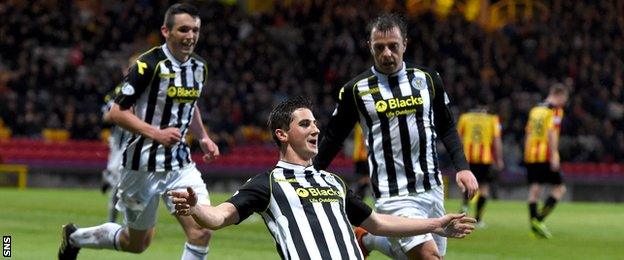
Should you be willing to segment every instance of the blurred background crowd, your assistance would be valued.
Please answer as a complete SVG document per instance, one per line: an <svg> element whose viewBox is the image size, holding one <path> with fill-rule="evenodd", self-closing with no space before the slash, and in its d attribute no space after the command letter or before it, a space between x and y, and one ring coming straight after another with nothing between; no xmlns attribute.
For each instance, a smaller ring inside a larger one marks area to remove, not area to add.
<svg viewBox="0 0 624 260"><path fill-rule="evenodd" d="M372 60L366 46L368 21L383 12L401 12L408 20L408 48L405 61L434 68L441 74L457 116L484 101L500 116L503 128L506 161L512 165L520 160L524 127L529 109L543 100L550 85L560 81L572 89L562 128L561 152L563 161L624 162L624 0L487 1L349 0L251 1L195 1L202 14L201 34L196 52L209 62L209 78L199 104L206 124L224 149L238 144L270 142L265 129L266 119L272 106L290 95L305 95L311 98L319 109L316 113L321 125L325 124L334 107L336 93L342 85L372 65ZM122 81L122 72L130 56L165 42L160 35L161 17L171 1L9 0L0 4L0 125L10 130L12 137L41 138L42 129L67 129L72 139L99 139L102 128L100 108L105 94ZM509 4L516 6L512 13Z"/></svg>

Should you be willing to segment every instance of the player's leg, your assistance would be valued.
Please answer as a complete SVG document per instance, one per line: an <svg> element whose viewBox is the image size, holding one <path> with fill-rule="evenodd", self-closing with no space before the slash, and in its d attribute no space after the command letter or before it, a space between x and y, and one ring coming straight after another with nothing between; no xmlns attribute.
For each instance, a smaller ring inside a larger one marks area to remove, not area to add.
<svg viewBox="0 0 624 260"><path fill-rule="evenodd" d="M189 216L176 216L184 231L187 238L184 247L181 260L199 260L206 259L209 251L209 242L211 237L212 231L200 226ZM172 190L186 190L187 187L192 187L198 197L198 203L208 205L210 205L209 195L200 173L193 164L178 171L171 172L172 176L171 180L167 185L167 189ZM175 207L170 197L163 193L163 199L168 210L172 215L175 211Z"/></svg>
<svg viewBox="0 0 624 260"><path fill-rule="evenodd" d="M483 215L486 203L490 196L490 184L493 178L492 170L491 164L480 164L477 169L478 175L476 173L477 180L479 184L479 196L477 200L476 207L475 219L477 220L477 227L484 228L486 224L482 220Z"/></svg>
<svg viewBox="0 0 624 260"><path fill-rule="evenodd" d="M540 164L533 164L527 165L527 173L530 185L529 188L529 194L528 198L530 215L530 225L532 233L532 236L537 237L546 238L550 238L551 235L547 228L544 224L539 218L538 208L537 203L542 190L542 186L545 182L546 178L545 178L549 170L549 165L546 163L542 163Z"/></svg>
<svg viewBox="0 0 624 260"><path fill-rule="evenodd" d="M541 185L539 184L538 179L540 175L540 168L538 164L526 164L527 174L527 179L529 184L528 199L527 198L528 203L530 219L537 219L538 215L537 206L537 202L542 189Z"/></svg>
<svg viewBox="0 0 624 260"><path fill-rule="evenodd" d="M126 207L122 209L127 226L123 227L116 223L106 223L98 226L83 228L78 228L69 235L69 241L72 246L78 248L111 249L128 252L137 253L141 253L147 249L153 236L158 204L158 197L154 197L143 210L133 210Z"/></svg>
<svg viewBox="0 0 624 260"><path fill-rule="evenodd" d="M444 216L446 213L444 203L444 191L443 187L439 186L426 193L431 195L431 204L424 204L425 206L429 205L430 210L429 213L428 218L438 218ZM443 259L446 254L447 244L447 238L442 236L437 235L432 233L433 240L436 246L435 250L432 248L426 248L421 252L425 252L425 256L430 258L427 259L436 259L436 257Z"/></svg>
<svg viewBox="0 0 624 260"><path fill-rule="evenodd" d="M443 256L439 254L437 246L434 240L429 240L425 242L414 247L408 251L406 252L407 258L408 259L443 259Z"/></svg>
<svg viewBox="0 0 624 260"><path fill-rule="evenodd" d="M181 225L187 237L187 241L184 246L183 254L181 260L201 260L206 259L209 249L208 245L211 237L212 231L208 229L203 228L196 223L192 217L188 216L176 216L177 220Z"/></svg>
<svg viewBox="0 0 624 260"><path fill-rule="evenodd" d="M479 193L480 193L479 197L477 201L475 219L478 221L477 226L479 226L483 227L484 225L482 221L482 218L484 210L487 200L489 197L489 184L486 182L482 183L480 183L479 188Z"/></svg>
<svg viewBox="0 0 624 260"><path fill-rule="evenodd" d="M149 246L154 235L155 229L154 227L150 228L147 230L139 230L127 227L120 232L118 240L119 248L118 250L134 253L141 253L146 250Z"/></svg>
<svg viewBox="0 0 624 260"><path fill-rule="evenodd" d="M468 192L463 192L462 199L461 207L459 212L468 214L470 208L469 205L470 199L468 196Z"/></svg>
<svg viewBox="0 0 624 260"><path fill-rule="evenodd" d="M539 216L538 218L541 222L542 221L553 211L556 205L561 199L565 193L566 189L565 185L561 184L553 187L550 195L545 201Z"/></svg>
<svg viewBox="0 0 624 260"><path fill-rule="evenodd" d="M149 246L156 220L159 195L156 184L162 179L166 178L166 174L162 173L159 174L151 172L139 172L124 170L124 176L119 185L120 193L119 191L120 200L116 206L123 213L127 227L123 227L116 223L106 223L98 226L83 228L79 228L71 223L63 227L63 241L59 250L59 259L75 259L75 256L80 248L112 249L117 250L138 253L142 252ZM66 251L75 252L75 254L65 254Z"/></svg>
<svg viewBox="0 0 624 260"><path fill-rule="evenodd" d="M389 238L387 237L374 235L369 233L363 228L357 228L356 238L361 248L363 254L366 256L372 251L377 251L385 255L394 259L400 258L395 255L395 251L399 251L399 249L395 250Z"/></svg>
<svg viewBox="0 0 624 260"><path fill-rule="evenodd" d="M551 190L550 195L545 201L539 216L538 218L541 222L545 218L552 212L556 205L563 197L566 191L566 188L563 182L563 178L561 172L550 172L548 179L548 183L554 185Z"/></svg>
<svg viewBox="0 0 624 260"><path fill-rule="evenodd" d="M377 199L376 204L377 212L412 218L422 219L444 215L443 194L443 187L437 187L429 191L421 193L416 196L397 197L385 199ZM442 237L435 237L430 234L409 237L393 238L389 238L391 245L392 254L386 254L394 259L439 259L444 255L446 248L446 238ZM441 246L442 251L438 250Z"/></svg>

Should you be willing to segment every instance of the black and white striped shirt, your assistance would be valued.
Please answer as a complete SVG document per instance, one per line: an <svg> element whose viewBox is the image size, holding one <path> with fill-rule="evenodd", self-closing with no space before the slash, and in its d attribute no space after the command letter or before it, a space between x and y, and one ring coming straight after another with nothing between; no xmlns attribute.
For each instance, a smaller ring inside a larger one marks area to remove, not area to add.
<svg viewBox="0 0 624 260"><path fill-rule="evenodd" d="M362 126L368 151L369 170L374 196L380 198L420 193L442 185L436 147L436 140L440 136L451 157L457 170L468 169L468 167L449 107L450 102L444 90L440 76L436 71L422 67L404 65L401 70L391 75L380 73L373 67L349 82L341 89L337 107L332 116L319 146L319 153L315 159L315 166L320 169L325 169L341 148L342 143L358 120Z"/></svg>
<svg viewBox="0 0 624 260"><path fill-rule="evenodd" d="M188 131L194 112L196 102L199 97L206 78L207 70L206 62L200 57L193 55L184 63L177 61L164 44L141 55L134 65L130 69L126 80L116 101L122 109L127 109L133 106L135 115L142 120L151 125L163 129L169 127L178 127L182 135L181 141L171 147L167 148L152 139L136 134L131 137L124 153L123 166L128 169L146 171L166 171L179 169L191 162L190 149L184 138Z"/></svg>
<svg viewBox="0 0 624 260"><path fill-rule="evenodd" d="M351 225L359 226L372 213L372 209L365 204L346 188L344 181L334 174L324 171L319 171L311 166L306 167L280 161L274 169L270 172L258 175L251 179L238 190L228 201L236 207L241 222L255 212L259 212L276 243L276 248L282 259L363 259L362 255L352 230Z"/></svg>

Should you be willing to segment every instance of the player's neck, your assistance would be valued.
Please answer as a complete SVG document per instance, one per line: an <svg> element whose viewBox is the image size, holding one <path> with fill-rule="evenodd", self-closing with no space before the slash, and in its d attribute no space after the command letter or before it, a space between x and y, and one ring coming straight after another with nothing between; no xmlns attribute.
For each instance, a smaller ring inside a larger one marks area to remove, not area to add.
<svg viewBox="0 0 624 260"><path fill-rule="evenodd" d="M299 165L306 167L312 165L312 158L307 158L300 155L290 149L288 149L284 152L280 152L280 160L289 163Z"/></svg>
<svg viewBox="0 0 624 260"><path fill-rule="evenodd" d="M167 42L166 46L170 53L176 60L177 62L181 64L187 61L190 57L191 56L186 54L179 52L181 51L175 51L169 44L169 42Z"/></svg>

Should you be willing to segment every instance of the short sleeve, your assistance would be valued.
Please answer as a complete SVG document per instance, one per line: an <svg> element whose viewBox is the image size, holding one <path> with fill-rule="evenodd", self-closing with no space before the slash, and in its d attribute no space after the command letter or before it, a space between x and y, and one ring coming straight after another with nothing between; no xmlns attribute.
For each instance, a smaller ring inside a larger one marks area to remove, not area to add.
<svg viewBox="0 0 624 260"><path fill-rule="evenodd" d="M270 182L268 173L262 173L250 179L230 198L227 201L235 206L239 215L239 221L236 225L244 220L254 213L264 211L268 206L270 199Z"/></svg>
<svg viewBox="0 0 624 260"><path fill-rule="evenodd" d="M372 213L373 209L366 204L350 190L348 190L346 196L346 212L349 220L352 225L356 226L360 226L362 222L368 218Z"/></svg>
<svg viewBox="0 0 624 260"><path fill-rule="evenodd" d="M133 106L136 102L139 97L140 97L147 87L155 69L153 64L137 59L134 65L130 67L130 68L123 84L122 85L118 95L114 101L124 110L129 108Z"/></svg>

